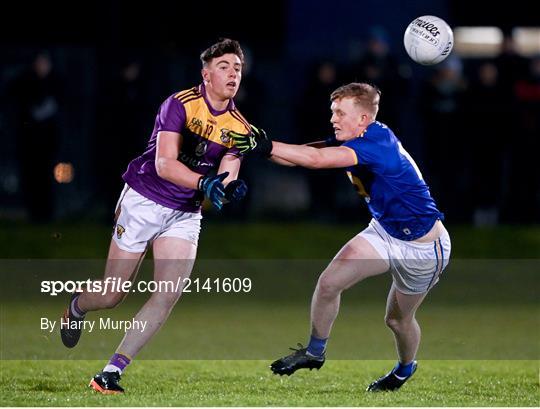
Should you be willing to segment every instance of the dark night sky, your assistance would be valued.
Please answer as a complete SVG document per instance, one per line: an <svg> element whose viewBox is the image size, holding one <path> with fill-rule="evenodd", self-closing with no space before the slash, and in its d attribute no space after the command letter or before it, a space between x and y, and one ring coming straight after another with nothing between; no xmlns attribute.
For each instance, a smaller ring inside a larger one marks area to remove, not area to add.
<svg viewBox="0 0 540 409"><path fill-rule="evenodd" d="M256 46L268 46L269 50L275 49L275 45L283 41L285 22L284 1L272 1L272 6L264 10L258 7L256 13L254 3L230 2L220 2L216 5L206 2L192 2L155 0L151 2L121 1L112 1L103 6L96 2L69 2L65 1L43 2L13 2L2 8L4 18L0 29L2 34L0 42L12 45L47 45L52 43L91 46L114 45L136 47L154 46L165 42L200 48L200 44L206 44L216 39L216 36L230 36L244 41L248 39ZM246 11L251 12L251 18L246 15Z"/></svg>

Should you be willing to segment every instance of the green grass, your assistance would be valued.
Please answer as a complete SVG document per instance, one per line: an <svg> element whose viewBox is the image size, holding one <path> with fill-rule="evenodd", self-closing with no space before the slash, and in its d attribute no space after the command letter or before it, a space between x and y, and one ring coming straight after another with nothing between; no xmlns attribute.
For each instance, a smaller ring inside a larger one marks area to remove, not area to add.
<svg viewBox="0 0 540 409"><path fill-rule="evenodd" d="M342 245L365 227L364 223L341 224L295 223L221 223L215 220L204 220L199 246L198 257L203 258L330 258L340 249ZM3 223L0 239L0 258L106 258L111 232L111 227L99 224L81 223L72 224L62 223L36 226L27 224ZM540 246L540 226L501 226L494 228L473 228L469 226L447 226L452 238L452 257L457 258L538 258Z"/></svg>
<svg viewBox="0 0 540 409"><path fill-rule="evenodd" d="M68 351L61 345L57 331L51 334L38 330L39 315L55 319L62 307L60 298L56 303L24 305L14 302L3 303L1 335L3 358L0 362L0 405L6 406L492 406L539 406L538 311L537 305L483 305L455 306L426 304L417 315L425 331L419 355L420 369L411 381L398 393L372 395L364 392L365 386L393 366L395 353L392 338L382 319L385 304L360 303L350 299L344 301L329 344L328 361L322 371L301 372L289 378L272 376L267 367L272 360L288 352L287 347L306 339L308 328L307 304L226 303L194 296L181 301L164 327L128 369L122 383L128 392L125 396L101 396L85 388L90 377L100 370L124 333L113 331L98 331L84 334L78 347ZM140 304L139 298L101 315L128 320ZM97 319L98 314L92 314L91 319Z"/></svg>
<svg viewBox="0 0 540 409"><path fill-rule="evenodd" d="M67 351L60 343L58 333L47 334L39 329L39 317L57 319L65 303L65 296L50 297L37 291L39 280L54 277L76 279L89 272L99 277L110 239L110 227L85 223L34 226L4 223L0 237L0 263L2 275L0 314L0 406L540 406L539 370L540 328L538 257L540 246L540 227L504 226L494 229L474 229L463 226L449 226L453 241L453 262L417 314L424 332L419 354L420 370L399 393L367 394L364 387L393 366L395 354L392 337L383 324L384 304L390 278L384 275L366 281L345 292L329 346L329 360L322 371L301 372L289 378L272 376L266 366L298 341L305 342L309 329L309 299L322 265L334 255L344 243L364 227L360 224L268 223L222 224L210 219L203 228L194 276L208 273L246 275L254 279L254 292L248 296L193 294L184 296L163 328L129 368L122 382L128 393L123 396L101 396L85 388L90 376L99 371L124 334L107 330L84 335L78 347ZM100 314L129 320L144 301L143 295L134 295L117 309ZM52 264L4 259L40 259L76 259ZM259 259L244 266L233 259ZM142 279L151 279L150 271L142 270ZM99 259L88 263L81 259Z"/></svg>
<svg viewBox="0 0 540 409"><path fill-rule="evenodd" d="M196 295L181 299L163 328L141 352L139 359L195 359L270 359L286 352L288 347L307 340L309 326L309 298L287 303L253 302L240 301L232 295L218 300ZM424 329L418 359L527 360L539 359L540 317L538 304L508 304L503 306L486 304L458 305L444 305L427 300L416 316ZM122 338L123 331L99 328L99 317L127 320L134 316L144 301L141 297L127 302L116 309L89 314L87 318L96 323L92 332L85 331L77 348L66 350L61 343L58 333L58 320L65 306L65 296L53 303L45 303L34 300L29 306L18 302L3 302L0 329L1 359L106 359ZM384 296L379 301L360 302L345 294L339 316L335 323L329 345L329 356L333 359L374 360L395 358L395 351L392 336L384 324ZM40 317L56 320L56 330L52 333L40 329Z"/></svg>
<svg viewBox="0 0 540 409"><path fill-rule="evenodd" d="M384 373L393 363L389 361L329 361L321 371L302 371L290 377L273 376L267 368L268 361L140 361L129 369L122 381L127 393L121 396L104 396L87 389L86 385L92 375L102 367L102 361L2 361L2 373L0 377L1 405L6 406L492 406L539 406L538 361L423 361L414 377L397 393L385 393L373 394L364 392L366 386L373 380Z"/></svg>

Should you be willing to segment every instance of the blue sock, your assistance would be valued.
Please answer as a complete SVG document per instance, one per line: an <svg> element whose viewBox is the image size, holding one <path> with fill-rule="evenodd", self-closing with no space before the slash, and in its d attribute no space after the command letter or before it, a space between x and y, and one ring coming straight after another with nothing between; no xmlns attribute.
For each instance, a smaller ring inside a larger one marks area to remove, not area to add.
<svg viewBox="0 0 540 409"><path fill-rule="evenodd" d="M412 361L411 363L407 364L406 365L399 362L397 364L393 371L394 373L395 374L401 377L408 377L412 374L416 361Z"/></svg>
<svg viewBox="0 0 540 409"><path fill-rule="evenodd" d="M316 337L312 335L309 342L307 349L307 352L312 355L318 357L322 356L326 348L327 340L329 339L321 339Z"/></svg>

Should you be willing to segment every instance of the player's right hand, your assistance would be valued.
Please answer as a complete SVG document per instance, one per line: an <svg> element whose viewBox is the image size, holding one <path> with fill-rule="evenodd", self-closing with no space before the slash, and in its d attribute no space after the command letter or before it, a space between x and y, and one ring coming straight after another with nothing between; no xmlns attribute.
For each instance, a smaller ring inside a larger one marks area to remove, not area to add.
<svg viewBox="0 0 540 409"><path fill-rule="evenodd" d="M230 182L225 188L225 196L226 202L238 202L243 199L246 195L248 190L247 184L242 180L238 179Z"/></svg>
<svg viewBox="0 0 540 409"><path fill-rule="evenodd" d="M233 140L234 145L237 147L242 154L250 152L256 153L266 157L270 157L273 146L271 139L266 134L264 130L251 125L251 132L248 134L240 134L230 130L229 135Z"/></svg>
<svg viewBox="0 0 540 409"><path fill-rule="evenodd" d="M200 177L198 184L198 190L202 191L206 197L210 200L213 205L217 210L221 210L223 206L223 200L225 196L225 188L222 182L229 174L229 172L225 172L218 175L205 175Z"/></svg>

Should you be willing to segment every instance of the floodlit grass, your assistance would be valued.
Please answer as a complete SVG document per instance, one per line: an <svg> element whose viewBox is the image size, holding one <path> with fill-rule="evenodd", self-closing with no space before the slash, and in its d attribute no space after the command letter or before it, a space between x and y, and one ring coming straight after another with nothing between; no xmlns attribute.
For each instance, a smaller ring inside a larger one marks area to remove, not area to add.
<svg viewBox="0 0 540 409"><path fill-rule="evenodd" d="M366 227L366 223L336 224L322 223L221 223L215 220L204 220L199 246L198 258L330 258L340 249L343 244ZM3 223L0 239L0 258L106 258L112 227L99 224L78 223L74 224L61 223L35 226L27 224ZM540 226L502 226L491 228L473 228L469 226L448 226L452 241L452 257L457 258L537 258L540 245Z"/></svg>
<svg viewBox="0 0 540 409"><path fill-rule="evenodd" d="M538 344L540 330L538 264L537 258L540 241L540 227L503 226L495 229L475 229L468 227L448 227L452 236L454 260L417 314L423 330L418 373L397 393L372 394L364 392L367 385L393 367L395 353L392 338L383 323L385 295L391 279L383 275L366 281L347 291L329 343L329 360L321 371L302 371L291 377L274 377L267 368L271 360L288 352L287 347L306 340L309 330L309 300L320 270L311 267L310 260L329 260L349 238L366 226L360 224L268 223L224 224L211 220L205 222L199 248L199 260L216 260L218 273L243 272L254 279L254 293L239 295L185 294L164 327L141 353L127 371L122 382L128 393L122 396L102 396L85 387L92 376L102 368L124 333L106 331L84 334L78 347L68 351L60 343L58 330L50 334L40 329L40 317L58 320L68 296L51 297L39 292L39 280L51 277L39 275L39 262L29 263L25 259L74 259L73 263L57 263L64 277L74 278L84 259L105 259L112 229L101 225L85 224L27 225L5 223L0 236L0 259L13 270L3 271L2 298L0 313L0 406L529 406L540 407ZM144 295L130 296L123 306L99 314L129 320L144 301ZM220 263L219 260L271 260L247 265ZM193 275L205 276L198 261ZM284 266L282 271L271 270L272 261ZM93 276L101 274L101 267L92 270ZM308 259L305 264L290 261ZM97 319L100 315L93 313L88 318Z"/></svg>
<svg viewBox="0 0 540 409"><path fill-rule="evenodd" d="M302 371L290 377L279 377L271 374L265 361L137 361L126 373L122 381L127 393L121 396L104 396L85 387L92 375L101 369L103 362L95 361L2 361L0 405L5 406L535 406L539 406L538 361L422 361L414 377L398 392L372 394L364 391L367 385L394 365L392 361L330 361L319 371Z"/></svg>

